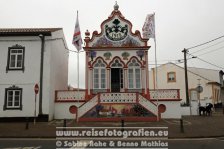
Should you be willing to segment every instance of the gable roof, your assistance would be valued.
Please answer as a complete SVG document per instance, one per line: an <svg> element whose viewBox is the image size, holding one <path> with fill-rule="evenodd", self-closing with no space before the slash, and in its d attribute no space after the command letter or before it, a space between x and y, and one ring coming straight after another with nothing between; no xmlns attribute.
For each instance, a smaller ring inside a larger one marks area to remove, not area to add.
<svg viewBox="0 0 224 149"><path fill-rule="evenodd" d="M149 39L142 38L139 30L134 31L136 32L132 32L132 23L124 17L120 11L118 10L118 6L116 3L116 6L109 17L101 23L101 30L99 34L97 30L92 33L92 37L89 37L91 33L87 32L85 34L86 36L84 41L86 42L86 47L85 45L84 50L95 49L115 49L119 48L126 49L130 50L131 49L137 49L135 48L148 50L151 47L146 44Z"/></svg>
<svg viewBox="0 0 224 149"><path fill-rule="evenodd" d="M202 68L188 67L188 70L197 74L204 77L204 78L208 78L210 80L214 82L216 82L220 83L220 78L219 74L220 70L216 70L210 69Z"/></svg>
<svg viewBox="0 0 224 149"><path fill-rule="evenodd" d="M0 28L0 36L37 36L41 34L45 35L46 36L51 36L51 33L59 30L62 30L62 28Z"/></svg>
<svg viewBox="0 0 224 149"><path fill-rule="evenodd" d="M209 81L210 82L216 82L220 84L220 80L219 76L220 78L219 74L220 70L216 70L203 68L189 67L188 68L188 72L192 74L196 75ZM162 66L168 65L170 64L175 66L181 69L185 69L184 68L174 63L170 62L163 64L158 67L164 67Z"/></svg>

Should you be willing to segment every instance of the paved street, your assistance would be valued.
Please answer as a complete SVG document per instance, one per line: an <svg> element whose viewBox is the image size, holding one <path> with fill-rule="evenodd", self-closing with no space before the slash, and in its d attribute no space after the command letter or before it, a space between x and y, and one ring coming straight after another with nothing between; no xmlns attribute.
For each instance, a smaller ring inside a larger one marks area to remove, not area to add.
<svg viewBox="0 0 224 149"><path fill-rule="evenodd" d="M196 139L175 139L169 140L169 149L181 149L179 148L184 149L223 149L224 147L224 138L200 138Z"/></svg>
<svg viewBox="0 0 224 149"><path fill-rule="evenodd" d="M53 149L57 148L55 146L55 142L56 142L54 138L52 139L46 139L30 138L9 138L5 139L1 138L0 141L0 149Z"/></svg>
<svg viewBox="0 0 224 149"><path fill-rule="evenodd" d="M223 149L224 145L224 138L198 138L194 139L169 139L168 142L169 143L168 146L169 149L202 149ZM0 148L3 149L55 149L56 147L55 142L56 144L56 140L54 139L33 139L27 138L29 139L23 138L25 139L0 139Z"/></svg>
<svg viewBox="0 0 224 149"><path fill-rule="evenodd" d="M219 149L224 149L224 117L222 113L218 113L220 114L215 114L211 117L203 116L187 116L183 117L184 133L180 132L180 119L164 119L158 122L125 122L124 126L127 127L168 127L168 141L168 145L169 149L212 149L210 148ZM29 125L29 129L25 130L25 123L15 123L11 122L5 123L0 123L0 149L56 149L56 127L63 127L63 121L56 120L51 122L38 122L35 126L31 121ZM68 127L91 127L89 128L98 127L120 127L122 123L96 122L86 123L88 122L76 123L73 119L66 122Z"/></svg>
<svg viewBox="0 0 224 149"><path fill-rule="evenodd" d="M55 140L54 138L52 139L29 138L9 138L7 139L0 139L0 148L3 149L55 149Z"/></svg>

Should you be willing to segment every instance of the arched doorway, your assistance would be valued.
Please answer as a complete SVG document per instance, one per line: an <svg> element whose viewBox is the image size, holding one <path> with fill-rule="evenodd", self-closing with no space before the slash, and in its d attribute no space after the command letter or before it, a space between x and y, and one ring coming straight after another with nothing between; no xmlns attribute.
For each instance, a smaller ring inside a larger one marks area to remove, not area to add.
<svg viewBox="0 0 224 149"><path fill-rule="evenodd" d="M111 92L120 92L124 91L124 79L123 70L123 66L119 59L115 59L111 65Z"/></svg>

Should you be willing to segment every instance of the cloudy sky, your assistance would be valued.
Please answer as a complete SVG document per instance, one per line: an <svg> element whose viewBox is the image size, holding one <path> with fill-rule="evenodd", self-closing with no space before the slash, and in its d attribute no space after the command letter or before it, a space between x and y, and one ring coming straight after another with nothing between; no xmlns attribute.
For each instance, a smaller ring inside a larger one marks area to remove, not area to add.
<svg viewBox="0 0 224 149"><path fill-rule="evenodd" d="M170 62L176 63L183 58L182 50L211 40L224 35L224 0L117 0L119 7L119 9L125 17L127 19L131 21L133 25L133 32L136 30L141 30L145 20L146 15L155 12L156 35L157 45L157 54L158 64ZM112 11L116 0L0 0L0 28L18 28L41 27L62 27L64 32L67 43L70 50L75 50L74 46L71 44L76 18L76 11L79 10L79 20L82 34L82 38L84 38L84 34L87 28L91 33L95 30L100 31L100 25L110 14ZM200 47L188 50L188 51L199 58L188 60L188 66L213 69L224 70L224 38L219 39ZM76 87L77 82L76 79L77 70L76 53L70 51L69 68L69 84L70 84ZM84 53L80 53L80 87L84 87ZM154 41L150 39L149 44L152 46L149 53L149 66L150 68L154 67ZM212 64L205 63L207 62Z"/></svg>

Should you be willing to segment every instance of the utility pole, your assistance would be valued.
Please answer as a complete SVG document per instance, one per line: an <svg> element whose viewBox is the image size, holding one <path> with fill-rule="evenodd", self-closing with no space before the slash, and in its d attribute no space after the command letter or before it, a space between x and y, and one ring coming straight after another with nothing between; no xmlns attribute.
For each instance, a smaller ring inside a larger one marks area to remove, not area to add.
<svg viewBox="0 0 224 149"><path fill-rule="evenodd" d="M186 97L186 102L187 106L191 106L189 102L189 98L188 85L188 81L187 66L187 60L186 56L188 51L189 50L185 49L182 51L184 54L184 63L185 77L185 83Z"/></svg>
<svg viewBox="0 0 224 149"><path fill-rule="evenodd" d="M42 98L43 94L42 96L43 92L42 94L43 90L43 74L44 68L43 70L44 66L44 54L45 40L45 36L41 34L39 36L41 39L41 52L40 67L40 85L39 89L40 87L39 92L39 115L43 115L42 106Z"/></svg>

